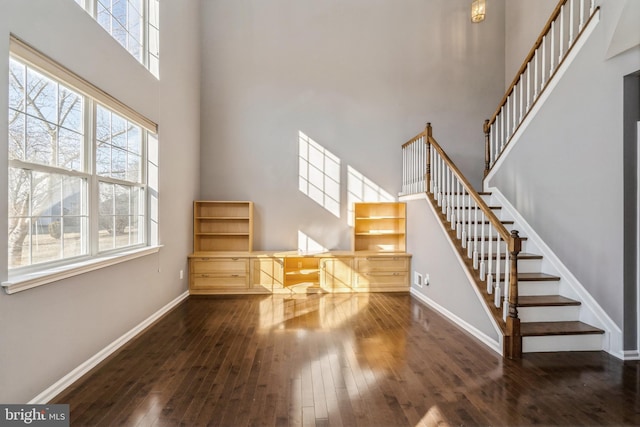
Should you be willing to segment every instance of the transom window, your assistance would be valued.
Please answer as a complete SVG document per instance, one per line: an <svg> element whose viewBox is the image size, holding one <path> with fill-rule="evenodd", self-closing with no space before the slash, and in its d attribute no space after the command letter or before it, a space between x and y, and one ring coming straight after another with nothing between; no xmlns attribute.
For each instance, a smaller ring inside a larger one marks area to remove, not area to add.
<svg viewBox="0 0 640 427"><path fill-rule="evenodd" d="M9 112L8 157L9 161L8 230L9 269L15 271L39 269L103 254L122 251L157 243L157 186L157 138L154 124L135 114L128 114L127 108L74 75L72 79L82 82L79 88L46 69L18 55L12 50L9 65ZM18 47L17 51L30 52L28 48L12 38L12 47ZM33 58L42 63L42 54L36 53ZM91 92L102 95L96 99ZM63 69L56 65L50 69ZM153 183L150 188L148 175Z"/></svg>
<svg viewBox="0 0 640 427"><path fill-rule="evenodd" d="M99 24L133 56L144 65L157 77L159 76L159 0L74 0L97 20Z"/></svg>

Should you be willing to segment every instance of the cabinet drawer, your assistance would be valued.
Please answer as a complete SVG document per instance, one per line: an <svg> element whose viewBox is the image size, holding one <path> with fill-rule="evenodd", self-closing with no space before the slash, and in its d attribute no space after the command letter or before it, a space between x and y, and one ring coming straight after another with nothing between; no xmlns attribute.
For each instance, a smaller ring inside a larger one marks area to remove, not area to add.
<svg viewBox="0 0 640 427"><path fill-rule="evenodd" d="M197 258L191 260L191 271L193 274L206 273L241 273L246 275L248 271L248 259L244 258Z"/></svg>
<svg viewBox="0 0 640 427"><path fill-rule="evenodd" d="M408 269L409 262L407 257L367 257L358 259L358 271L363 272L388 271L407 271Z"/></svg>
<svg viewBox="0 0 640 427"><path fill-rule="evenodd" d="M408 285L407 277L408 279L408 274L404 272L376 272L366 273L357 274L356 286L359 288L368 288L370 289L392 287L404 287Z"/></svg>
<svg viewBox="0 0 640 427"><path fill-rule="evenodd" d="M241 274L232 274L228 275L214 274L194 274L192 277L192 281L191 286L193 290L238 289L246 289L248 286L248 276Z"/></svg>

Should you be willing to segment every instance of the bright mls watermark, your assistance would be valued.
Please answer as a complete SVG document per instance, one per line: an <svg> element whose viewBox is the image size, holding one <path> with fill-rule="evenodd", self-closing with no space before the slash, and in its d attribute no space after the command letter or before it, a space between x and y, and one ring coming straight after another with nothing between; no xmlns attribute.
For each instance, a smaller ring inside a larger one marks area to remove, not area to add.
<svg viewBox="0 0 640 427"><path fill-rule="evenodd" d="M61 427L70 425L69 418L69 405L65 404L40 405L18 404L0 405L0 427L11 426L44 426Z"/></svg>

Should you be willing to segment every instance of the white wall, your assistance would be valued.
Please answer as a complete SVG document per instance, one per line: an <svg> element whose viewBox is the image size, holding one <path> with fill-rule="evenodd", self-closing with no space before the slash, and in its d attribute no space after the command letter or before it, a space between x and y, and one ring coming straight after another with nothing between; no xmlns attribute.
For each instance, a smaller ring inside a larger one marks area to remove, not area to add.
<svg viewBox="0 0 640 427"><path fill-rule="evenodd" d="M471 24L469 0L409 0L398 2L383 0L241 0L237 1L211 0L202 1L202 120L201 197L216 200L253 200L256 210L254 249L296 249L298 229L329 249L350 249L351 232L347 225L347 165L356 169L389 193L398 194L401 182L401 144L424 129L427 120L433 123L434 135L473 182L480 184L483 166L483 121L490 116L504 92L504 1L492 1L488 17L482 24ZM302 131L341 159L341 215L338 219L298 191L298 131Z"/></svg>
<svg viewBox="0 0 640 427"><path fill-rule="evenodd" d="M188 1L161 2L161 80L157 81L104 31L73 1L29 0L3 0L0 6L0 55L5 65L0 68L0 82L8 82L8 52L9 32L14 34L94 84L158 123L160 131L160 212L162 249L160 253L12 295L0 294L0 403L18 403L28 401L187 289L186 280L179 280L178 271L186 268L186 257L191 249L191 201L198 195L199 117L199 42L198 33L199 4ZM0 171L6 183L7 159L7 84L0 86ZM7 187L0 187L0 223L7 224ZM0 245L0 280L7 278L7 245ZM0 241L7 241L6 227L0 227Z"/></svg>
<svg viewBox="0 0 640 427"><path fill-rule="evenodd" d="M620 15L619 9L625 2L603 1L600 23L531 124L514 147L501 168L489 184L498 187L621 328L623 324L623 92L623 77L640 69L640 47L636 46L610 59L606 58L608 44Z"/></svg>
<svg viewBox="0 0 640 427"><path fill-rule="evenodd" d="M483 335L487 342L493 341L494 348L498 346L499 337L496 328L473 286L468 277L465 269L460 262L452 245L438 218L432 210L426 198L415 200L407 201L407 251L413 255L412 264L412 291L422 295L429 301L436 304L473 327ZM429 274L429 284L424 283L422 287L415 285L413 276L414 272L422 274L424 281Z"/></svg>

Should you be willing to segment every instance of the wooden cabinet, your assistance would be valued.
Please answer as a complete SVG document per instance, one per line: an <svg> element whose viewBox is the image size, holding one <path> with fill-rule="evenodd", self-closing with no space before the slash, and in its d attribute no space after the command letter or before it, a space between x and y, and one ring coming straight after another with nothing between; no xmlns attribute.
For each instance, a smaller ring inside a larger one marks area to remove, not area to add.
<svg viewBox="0 0 640 427"><path fill-rule="evenodd" d="M189 257L189 291L195 295L222 294L247 294L329 292L334 293L345 292L408 291L410 256L405 251L406 208L404 203L356 203L354 207L355 214L353 251L335 251L316 254L302 254L296 251L273 252L253 251L253 203L238 201L193 201L194 252Z"/></svg>
<svg viewBox="0 0 640 427"><path fill-rule="evenodd" d="M354 286L356 290L361 292L372 291L387 291L408 290L410 285L409 277L410 255L406 254L397 254L381 255L376 254L369 256L355 258L355 281Z"/></svg>
<svg viewBox="0 0 640 427"><path fill-rule="evenodd" d="M306 292L310 288L318 288L320 279L319 276L319 258L312 256L288 256L284 258L284 286L294 292Z"/></svg>
<svg viewBox="0 0 640 427"><path fill-rule="evenodd" d="M263 256L257 256L251 260L252 265L251 278L251 288L254 290L268 292L280 292L284 287L284 279L283 259L265 255Z"/></svg>
<svg viewBox="0 0 640 427"><path fill-rule="evenodd" d="M190 276L190 294L197 294L238 293L244 293L248 291L249 283L249 258L245 257L223 256L218 257L200 256L193 256L189 258Z"/></svg>
<svg viewBox="0 0 640 427"><path fill-rule="evenodd" d="M348 292L352 292L352 285L354 272L353 267L353 257L341 257L322 258L320 262L320 285L323 290L331 293Z"/></svg>
<svg viewBox="0 0 640 427"><path fill-rule="evenodd" d="M366 203L355 203L354 208L354 220L353 251L394 252L406 252L406 204L399 202L376 202Z"/></svg>
<svg viewBox="0 0 640 427"><path fill-rule="evenodd" d="M252 233L253 229L253 203L238 201L194 201L193 211L194 219L193 223L194 231L194 252L223 251L252 251L253 247Z"/></svg>

